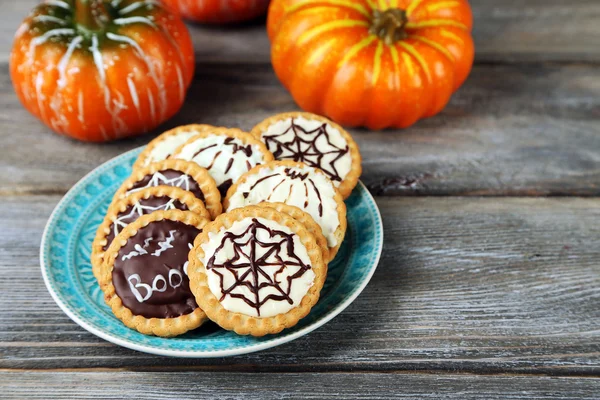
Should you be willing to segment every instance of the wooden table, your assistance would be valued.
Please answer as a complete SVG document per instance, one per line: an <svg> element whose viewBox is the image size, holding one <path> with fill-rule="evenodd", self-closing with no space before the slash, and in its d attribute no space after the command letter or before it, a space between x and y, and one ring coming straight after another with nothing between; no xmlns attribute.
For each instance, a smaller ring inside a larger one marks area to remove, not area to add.
<svg viewBox="0 0 600 400"><path fill-rule="evenodd" d="M159 132L138 139L102 145L82 144L52 134L21 107L12 89L7 67L13 32L36 0L1 0L0 5L0 207L0 398L229 398L262 399L272 397L406 398L493 399L600 398L600 203L596 198L600 193L600 2L596 0L473 0L477 54L473 73L442 114L403 131L374 132L351 130L364 155L364 181L377 198L385 223L385 249L378 269L365 291L346 311L325 326L301 339L274 349L245 356L208 360L163 358L121 348L96 337L74 324L53 302L42 281L38 258L41 232L55 204L76 181L99 164L124 151L145 143ZM277 80L269 64L269 45L262 25L256 24L233 28L190 27L196 44L197 72L184 110L161 128L196 122L249 128L269 114L297 108Z"/></svg>

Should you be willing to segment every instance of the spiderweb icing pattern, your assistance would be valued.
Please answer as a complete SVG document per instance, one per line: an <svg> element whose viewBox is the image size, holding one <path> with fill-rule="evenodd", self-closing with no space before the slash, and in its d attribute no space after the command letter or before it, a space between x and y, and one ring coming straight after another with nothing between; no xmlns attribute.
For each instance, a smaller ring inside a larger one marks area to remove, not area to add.
<svg viewBox="0 0 600 400"><path fill-rule="evenodd" d="M311 269L310 265L303 262L300 256L295 253L294 234L270 228L253 217L251 224L241 233L225 232L220 244L206 264L206 270L214 272L219 278L221 293L220 302L229 297L243 300L247 305L255 309L258 316L261 316L261 307L268 301L286 302L293 305L293 300L290 295L294 281L302 276ZM223 251L227 252L229 245L233 252L233 256L225 257L224 261L218 262L219 254ZM286 269L297 268L296 272L285 277L286 286L280 278ZM232 284L225 283L225 274L226 270L235 278ZM244 293L238 288L245 288L250 292L249 296ZM258 236L269 239L259 239Z"/></svg>
<svg viewBox="0 0 600 400"><path fill-rule="evenodd" d="M333 182L341 182L343 178L342 174L338 170L337 162L349 153L349 147L347 143L343 148L332 142L331 134L328 130L328 124L324 123L312 130L308 130L299 124L292 118L289 127L282 132L263 136L262 138L272 152L276 159L290 159L298 162L302 162L312 167L321 169ZM291 132L293 133L291 141L283 139Z"/></svg>

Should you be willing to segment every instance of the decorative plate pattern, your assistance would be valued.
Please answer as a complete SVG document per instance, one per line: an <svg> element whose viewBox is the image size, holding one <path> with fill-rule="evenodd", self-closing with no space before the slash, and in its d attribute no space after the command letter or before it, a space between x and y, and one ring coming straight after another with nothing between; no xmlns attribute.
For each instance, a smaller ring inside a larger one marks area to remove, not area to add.
<svg viewBox="0 0 600 400"><path fill-rule="evenodd" d="M130 173L133 164L142 148L138 148L123 154L105 163L80 180L57 205L48 222L43 235L40 253L41 269L48 290L61 309L79 325L94 334L116 344L140 351L156 354L183 357L218 357L243 354L270 348L293 340L308 333L326 323L347 307L365 287L375 270L382 250L383 236L381 218L375 202L361 182L346 201L348 209L348 231L339 253L329 266L328 276L319 301L307 317L303 319L294 327L276 335L269 335L259 338L239 336L232 332L222 330L210 322L197 330L175 338L163 338L143 335L123 325L113 314L103 299L103 295L92 273L90 258L91 245L97 228L102 221L113 195Z"/></svg>

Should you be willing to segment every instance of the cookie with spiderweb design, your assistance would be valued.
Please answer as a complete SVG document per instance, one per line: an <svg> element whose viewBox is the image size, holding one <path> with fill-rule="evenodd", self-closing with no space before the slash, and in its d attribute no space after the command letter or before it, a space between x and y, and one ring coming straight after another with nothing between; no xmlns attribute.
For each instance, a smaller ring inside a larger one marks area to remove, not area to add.
<svg viewBox="0 0 600 400"><path fill-rule="evenodd" d="M331 260L327 243L327 240L323 234L320 227L309 214L301 210L300 208L282 203L261 202L257 205L261 207L269 207L290 216L302 224L314 236L317 243L321 249L323 256L323 260L328 264Z"/></svg>
<svg viewBox="0 0 600 400"><path fill-rule="evenodd" d="M213 219L222 212L221 197L214 180L210 175L207 170L194 163L183 160L169 159L153 163L144 168L134 169L131 175L121 186L115 194L113 202L120 200L132 194L150 187L161 186L169 186L178 187L184 190L191 192L199 199L203 201L206 208Z"/></svg>
<svg viewBox="0 0 600 400"><path fill-rule="evenodd" d="M133 222L143 215L149 214L155 211L176 209L184 211L191 211L206 219L211 219L210 213L206 209L203 202L197 198L190 192L177 187L165 186L148 187L132 194L123 199L111 204L103 221L98 228L93 242L90 260L94 276L98 278L100 268L104 259L104 253L118 234L129 224Z"/></svg>
<svg viewBox="0 0 600 400"><path fill-rule="evenodd" d="M314 237L303 224L288 215L269 207L248 206L222 215L204 227L203 231L196 239L189 257L188 275L190 279L190 286L198 304L211 319L225 329L234 331L239 334L258 336L275 333L295 325L299 320L307 315L318 299L326 277L327 267L322 257L322 252Z"/></svg>
<svg viewBox="0 0 600 400"><path fill-rule="evenodd" d="M362 172L361 157L358 146L350 134L341 127L328 119L314 114L302 112L291 112L276 115L266 119L252 129L251 134L265 143L268 148L277 160L291 160L304 163L309 166L321 169L338 189L344 198L348 197L356 185Z"/></svg>

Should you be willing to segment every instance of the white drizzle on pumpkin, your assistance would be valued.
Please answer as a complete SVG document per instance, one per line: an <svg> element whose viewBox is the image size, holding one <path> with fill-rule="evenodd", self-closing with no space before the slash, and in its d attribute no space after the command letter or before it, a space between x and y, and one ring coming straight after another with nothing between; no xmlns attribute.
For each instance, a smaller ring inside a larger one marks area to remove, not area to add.
<svg viewBox="0 0 600 400"><path fill-rule="evenodd" d="M74 29L65 27L69 21L50 15L38 15L31 18L30 22L53 23L59 26L31 39L25 62L18 67L20 72L24 69L33 70L37 48L55 37L68 37L67 49L55 68L59 76L55 93L49 99L41 93L44 85L44 70L39 70L36 74L30 73L21 88L24 97L29 101L35 92L40 116L58 131L69 128L69 121L61 111L64 101L62 94L68 83L68 76L79 71L69 67L75 51L83 48L84 38ZM99 34L93 34L90 39L91 44L86 47L91 53L103 89L104 105L111 118L110 123L116 138L120 137L130 129L121 116L121 112L127 109L124 94L107 86L106 70L107 66L99 47ZM146 65L148 75L158 91L158 105L150 88L146 87L146 96L148 100L152 122L155 126L159 118L164 119L168 110L166 86L161 81L150 56L145 53L137 41L127 36L106 32L105 37L112 41L127 45L133 49L135 53ZM114 25L123 26L142 23L159 30L176 49L184 70L179 65L175 65L180 101L185 98L185 90L184 74L189 72L178 43L173 38L168 30L154 23L151 16L126 16L145 6L161 6L159 2L154 0L143 0L128 5L116 11L120 17L111 21ZM142 115L139 92L132 79L128 76L129 95L141 119ZM83 92L79 91L76 103L71 107L76 108L78 122L85 124ZM69 3L61 0L45 0L43 4L71 11L74 10ZM29 22L25 20L17 31L16 38L32 28ZM109 139L106 127L100 124L98 128L105 139ZM123 1L113 0L109 4L114 8L118 8ZM51 112L48 116L43 102L48 102Z"/></svg>

